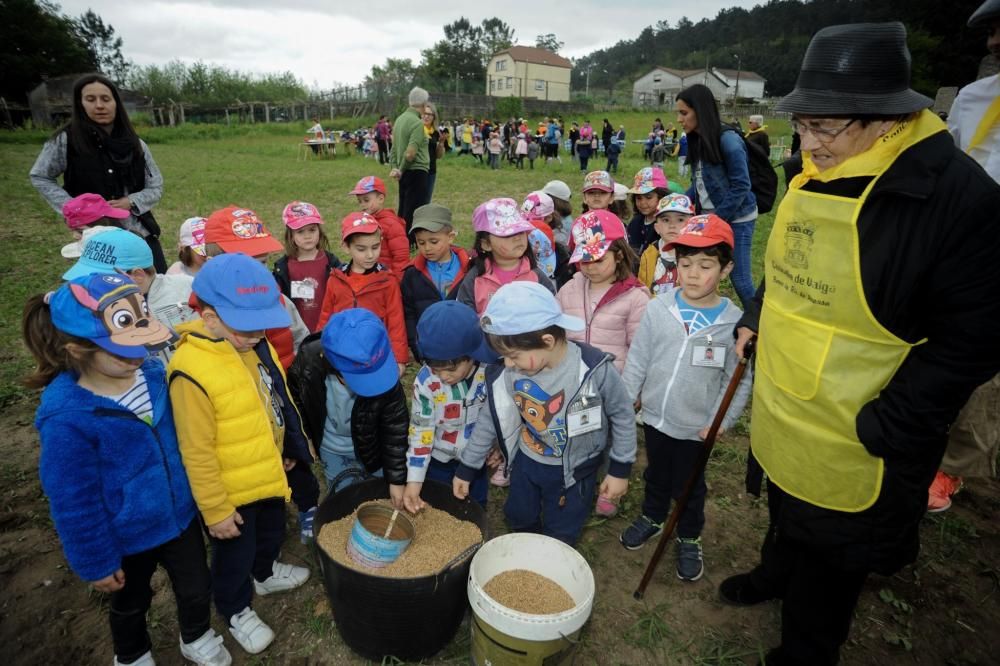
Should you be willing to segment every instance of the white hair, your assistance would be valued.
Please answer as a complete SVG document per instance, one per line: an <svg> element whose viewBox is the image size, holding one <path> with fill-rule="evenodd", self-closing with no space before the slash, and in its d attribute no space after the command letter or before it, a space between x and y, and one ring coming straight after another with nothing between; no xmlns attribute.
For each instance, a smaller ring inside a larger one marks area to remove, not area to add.
<svg viewBox="0 0 1000 666"><path fill-rule="evenodd" d="M429 93L424 89L419 87L415 87L409 92L408 101L410 106L413 107L423 106L429 101Z"/></svg>
<svg viewBox="0 0 1000 666"><path fill-rule="evenodd" d="M763 115L756 114L754 115L750 115L748 121L756 123L759 125L763 125L764 119Z"/></svg>

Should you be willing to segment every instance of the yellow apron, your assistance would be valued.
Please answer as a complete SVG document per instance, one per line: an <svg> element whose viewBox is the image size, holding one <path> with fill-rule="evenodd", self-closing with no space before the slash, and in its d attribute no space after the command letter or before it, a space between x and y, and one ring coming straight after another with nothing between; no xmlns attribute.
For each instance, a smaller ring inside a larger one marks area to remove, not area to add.
<svg viewBox="0 0 1000 666"><path fill-rule="evenodd" d="M861 283L857 218L873 186L902 150L945 127L921 115L917 120L894 130L874 152L853 166L846 162L834 171L842 174L875 176L863 194L856 199L806 192L799 188L812 177L827 180L810 165L785 196L778 210L765 255L766 296L763 303L753 401L751 436L754 454L772 481L793 496L820 507L854 513L870 507L879 496L883 475L883 459L870 455L856 436L855 420L862 406L878 396L914 346L889 332L871 315Z"/></svg>

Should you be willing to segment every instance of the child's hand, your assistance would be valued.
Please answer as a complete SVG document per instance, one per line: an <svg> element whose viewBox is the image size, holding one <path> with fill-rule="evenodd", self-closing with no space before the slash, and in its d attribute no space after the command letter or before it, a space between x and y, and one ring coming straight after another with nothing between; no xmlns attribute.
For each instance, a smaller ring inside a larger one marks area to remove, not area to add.
<svg viewBox="0 0 1000 666"><path fill-rule="evenodd" d="M495 447L490 450L485 463L488 468L492 469L496 469L504 462L503 457L498 447Z"/></svg>
<svg viewBox="0 0 1000 666"><path fill-rule="evenodd" d="M700 430L698 434L699 438L703 440L703 441L707 439L711 426L709 425ZM717 437L721 437L725 431L721 426L717 432Z"/></svg>
<svg viewBox="0 0 1000 666"><path fill-rule="evenodd" d="M229 517L215 524L207 526L210 536L219 539L229 539L239 537L241 533L237 525L243 525L243 520L241 516L238 512L234 511Z"/></svg>
<svg viewBox="0 0 1000 666"><path fill-rule="evenodd" d="M606 475L600 486L599 494L612 501L616 500L624 495L628 489L628 480Z"/></svg>
<svg viewBox="0 0 1000 666"><path fill-rule="evenodd" d="M401 484L390 484L389 487L390 498L393 508L397 510L405 509L403 502L405 489L405 486Z"/></svg>
<svg viewBox="0 0 1000 666"><path fill-rule="evenodd" d="M283 467L286 472L290 471L292 469L296 466L297 460L290 458L283 458Z"/></svg>
<svg viewBox="0 0 1000 666"><path fill-rule="evenodd" d="M125 583L125 575L123 570L120 568L112 574L102 579L92 582L94 589L102 593L111 593L119 590L123 588Z"/></svg>
<svg viewBox="0 0 1000 666"><path fill-rule="evenodd" d="M463 500L467 498L469 494L470 482L462 480L456 476L453 479L453 495L457 498Z"/></svg>
<svg viewBox="0 0 1000 666"><path fill-rule="evenodd" d="M405 487L403 498L403 504L406 510L412 514L416 514L425 507L425 502L421 499L420 494L422 487L422 482L408 482Z"/></svg>

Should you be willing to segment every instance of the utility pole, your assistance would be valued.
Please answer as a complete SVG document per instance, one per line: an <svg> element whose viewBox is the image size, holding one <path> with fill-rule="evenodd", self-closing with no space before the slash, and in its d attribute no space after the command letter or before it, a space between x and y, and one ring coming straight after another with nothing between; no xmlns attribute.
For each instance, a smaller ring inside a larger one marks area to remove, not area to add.
<svg viewBox="0 0 1000 666"><path fill-rule="evenodd" d="M737 74L734 93L733 100L733 106L734 114L735 116L738 95L739 89L739 84L741 72L742 62L740 56L737 54L733 54L733 57L737 60L738 66Z"/></svg>

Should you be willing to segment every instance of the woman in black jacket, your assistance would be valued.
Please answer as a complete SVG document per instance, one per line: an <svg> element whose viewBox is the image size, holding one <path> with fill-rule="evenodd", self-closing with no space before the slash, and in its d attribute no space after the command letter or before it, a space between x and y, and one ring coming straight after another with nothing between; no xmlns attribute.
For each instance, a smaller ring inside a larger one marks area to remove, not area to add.
<svg viewBox="0 0 1000 666"><path fill-rule="evenodd" d="M73 85L73 109L70 121L54 133L46 143L30 172L31 182L47 202L61 215L63 206L69 199L85 193L98 194L105 198L111 206L130 211L131 216L122 220L122 226L145 239L153 254L155 270L159 273L166 273L167 265L159 239L160 229L151 212L162 196L163 178L146 145L136 134L114 83L100 74L88 74L79 78ZM57 181L58 175L64 176L62 186Z"/></svg>

